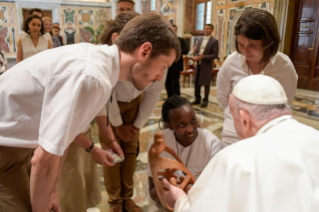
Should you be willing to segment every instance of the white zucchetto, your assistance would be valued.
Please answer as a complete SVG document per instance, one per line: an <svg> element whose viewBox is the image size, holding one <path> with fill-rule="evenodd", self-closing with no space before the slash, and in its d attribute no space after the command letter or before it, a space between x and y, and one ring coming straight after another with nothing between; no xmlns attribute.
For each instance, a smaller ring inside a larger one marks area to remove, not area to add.
<svg viewBox="0 0 319 212"><path fill-rule="evenodd" d="M279 82L273 78L268 76L262 75L252 75L245 78L238 82L236 86L234 87L233 92L234 96L242 101L253 104L262 105L270 105L283 104L287 103L287 97L283 88Z"/></svg>

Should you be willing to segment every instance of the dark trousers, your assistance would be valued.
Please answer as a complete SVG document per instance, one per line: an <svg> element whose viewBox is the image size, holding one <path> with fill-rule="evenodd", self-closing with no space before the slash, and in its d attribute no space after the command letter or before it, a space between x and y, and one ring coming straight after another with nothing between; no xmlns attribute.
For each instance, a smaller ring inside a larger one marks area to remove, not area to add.
<svg viewBox="0 0 319 212"><path fill-rule="evenodd" d="M202 85L197 81L199 81L200 71L201 66L199 65L198 64L198 69L197 69L195 85L194 84L195 92L195 101L201 101L201 93L200 95L201 87ZM205 91L205 95L203 99L203 101L208 102L209 93L210 91L210 84L208 85L204 85Z"/></svg>
<svg viewBox="0 0 319 212"><path fill-rule="evenodd" d="M176 95L180 96L180 86L179 82L180 74L178 71L168 71L168 72L165 84L166 89L168 97L168 98L172 96Z"/></svg>

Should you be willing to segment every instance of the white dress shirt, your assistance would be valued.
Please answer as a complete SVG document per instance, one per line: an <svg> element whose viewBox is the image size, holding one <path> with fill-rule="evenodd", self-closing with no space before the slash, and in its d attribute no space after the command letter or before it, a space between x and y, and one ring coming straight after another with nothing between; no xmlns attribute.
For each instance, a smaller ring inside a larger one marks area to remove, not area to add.
<svg viewBox="0 0 319 212"><path fill-rule="evenodd" d="M119 51L116 45L110 46L104 45L100 46L84 43L79 44L70 45L45 51L38 54L17 64L0 77L0 145L6 146L34 148L40 145L47 151L53 154L62 155L64 151L79 133L85 130L98 111L104 107L119 76Z"/></svg>
<svg viewBox="0 0 319 212"><path fill-rule="evenodd" d="M220 105L224 111L225 118L223 127L222 138L222 143L224 147L230 144L239 140L234 126L233 119L229 111L228 103L229 97L233 89L238 82L245 77L246 77L252 74L248 70L248 66L245 57L237 52L235 52L230 55L226 59L217 75L217 98ZM288 100L289 105L291 105L294 98L295 93L297 85L298 76L292 63L288 56L287 56L282 53L278 52L270 61L263 70L263 74L272 77L278 81L283 87L286 93Z"/></svg>
<svg viewBox="0 0 319 212"><path fill-rule="evenodd" d="M319 168L318 164L319 158L319 131L298 122L290 116L282 116L269 122L261 128L255 136L236 143L222 150L211 160L186 196L182 196L176 201L174 212L208 212L212 211L225 212L297 212L305 211L310 212L317 212L319 208Z"/></svg>
<svg viewBox="0 0 319 212"><path fill-rule="evenodd" d="M109 117L110 121L113 126L119 126L123 124L122 118L121 116L119 107L117 102L130 102L141 94L143 93L143 98L139 108L139 111L137 117L134 122L133 125L138 128L141 129L148 120L157 104L159 98L164 86L167 73L166 69L163 79L161 81L153 83L149 85L142 91L137 90L131 82L127 81L122 82L118 82L115 87L112 97L113 99L111 104L110 102Z"/></svg>
<svg viewBox="0 0 319 212"><path fill-rule="evenodd" d="M203 54L204 51L209 40L211 36L212 35L208 36L204 36L203 41L202 41L200 49L199 54Z"/></svg>

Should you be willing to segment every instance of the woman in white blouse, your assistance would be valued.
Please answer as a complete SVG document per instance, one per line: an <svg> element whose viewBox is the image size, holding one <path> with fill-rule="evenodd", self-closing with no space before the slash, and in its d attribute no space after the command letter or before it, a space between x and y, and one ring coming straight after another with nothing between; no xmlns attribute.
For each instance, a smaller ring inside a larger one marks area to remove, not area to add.
<svg viewBox="0 0 319 212"><path fill-rule="evenodd" d="M17 44L18 48L17 55L17 63L42 51L53 48L52 47L52 45L51 40L49 40L43 36L44 32L44 28L43 23L40 17L36 15L32 15L28 17L27 17L23 25L23 29L27 34L28 35L24 36L18 40Z"/></svg>
<svg viewBox="0 0 319 212"><path fill-rule="evenodd" d="M274 78L280 82L284 89L288 98L288 102L291 106L293 100L297 84L298 77L293 65L289 57L278 51L280 41L280 37L274 16L267 11L253 8L245 11L238 20L234 30L236 39L235 42L237 51L228 56L221 68L217 77L217 97L220 105L224 111L225 117L221 138L223 147L227 146L238 141L239 139L234 126L233 118L229 112L228 103L229 97L234 87L242 78L255 74L263 74Z"/></svg>

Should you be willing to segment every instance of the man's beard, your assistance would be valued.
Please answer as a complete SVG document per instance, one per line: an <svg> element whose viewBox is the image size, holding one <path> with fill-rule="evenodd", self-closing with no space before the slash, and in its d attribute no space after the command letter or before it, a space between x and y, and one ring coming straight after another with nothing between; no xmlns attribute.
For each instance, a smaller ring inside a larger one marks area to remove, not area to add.
<svg viewBox="0 0 319 212"><path fill-rule="evenodd" d="M146 86L143 85L143 75L141 74L141 70L143 70L143 68L142 66L138 64L135 64L130 67L130 73L127 78L127 80L131 82L137 90L142 91L144 90ZM135 80L137 79L133 77L137 75L141 75L140 78L140 80ZM135 74L135 75L133 74L134 72Z"/></svg>

